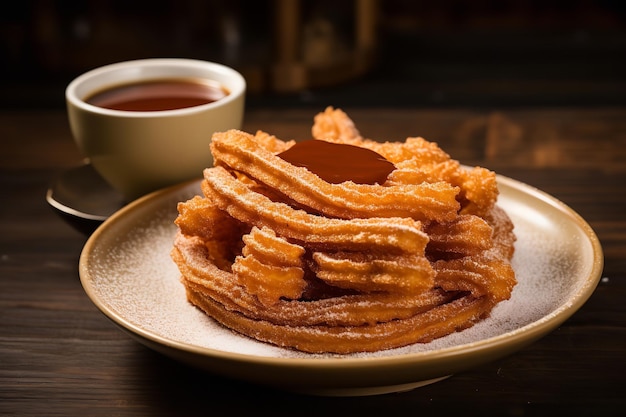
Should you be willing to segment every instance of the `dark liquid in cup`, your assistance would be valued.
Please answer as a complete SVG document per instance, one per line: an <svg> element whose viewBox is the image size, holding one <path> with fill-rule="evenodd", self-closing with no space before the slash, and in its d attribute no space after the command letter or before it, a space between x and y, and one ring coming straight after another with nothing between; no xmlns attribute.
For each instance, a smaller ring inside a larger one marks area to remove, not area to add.
<svg viewBox="0 0 626 417"><path fill-rule="evenodd" d="M227 96L229 92L220 84L206 80L184 79L162 79L115 86L95 93L85 99L87 103L103 108L127 111L160 111L186 108L211 103Z"/></svg>

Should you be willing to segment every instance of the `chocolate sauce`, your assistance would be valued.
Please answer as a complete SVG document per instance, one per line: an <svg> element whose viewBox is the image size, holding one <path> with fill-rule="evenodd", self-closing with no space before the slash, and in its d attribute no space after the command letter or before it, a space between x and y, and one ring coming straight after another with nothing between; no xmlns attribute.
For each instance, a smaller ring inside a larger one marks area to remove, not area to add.
<svg viewBox="0 0 626 417"><path fill-rule="evenodd" d="M128 111L159 111L179 109L201 105L216 101L228 95L228 91L220 85L214 82L203 82L192 79L165 79L161 80L154 80L117 86L93 94L85 100L89 104L108 109Z"/></svg>
<svg viewBox="0 0 626 417"><path fill-rule="evenodd" d="M381 184L385 182L389 174L395 169L394 165L379 154L371 150L352 145L331 143L323 140L307 140L296 144L289 149L279 154L278 156L294 165L306 168L328 182L336 184L347 181L351 181L361 184Z"/></svg>

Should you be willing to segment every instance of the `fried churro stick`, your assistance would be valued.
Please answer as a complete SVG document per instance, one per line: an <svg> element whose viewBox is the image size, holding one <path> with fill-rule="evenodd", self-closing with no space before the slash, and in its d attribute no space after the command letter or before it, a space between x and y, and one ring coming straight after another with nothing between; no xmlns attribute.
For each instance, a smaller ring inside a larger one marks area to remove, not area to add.
<svg viewBox="0 0 626 417"><path fill-rule="evenodd" d="M242 222L259 227L267 227L275 231L279 235L321 248L363 250L403 251L413 253L423 253L428 239L421 229L421 223L409 218L358 218L346 220L338 219L330 219L308 213L302 210L297 210L283 203L273 202L263 195L253 192L244 184L239 183L227 171L220 167L215 167L204 171L205 180L202 184L203 193L222 210L227 212L234 218Z"/></svg>
<svg viewBox="0 0 626 417"><path fill-rule="evenodd" d="M341 218L370 217L409 217L419 220L452 220L460 207L456 199L459 190L446 182L392 185L387 187L349 182L338 184L331 184L323 180L306 168L295 166L275 155L255 141L253 136L236 130L231 130L226 132L213 134L211 149L216 162L238 172L242 172L303 206L328 216Z"/></svg>
<svg viewBox="0 0 626 417"><path fill-rule="evenodd" d="M495 173L481 167L475 167L469 170L462 167L458 161L454 160L435 143L427 141L420 137L412 137L403 142L380 142L369 139L363 138L354 126L354 122L341 110L328 107L325 111L317 115L312 129L313 137L319 139L365 147L378 153L396 165L396 170L390 174L388 184L416 184L423 181L432 182L444 181L460 188L459 201L462 206L463 213L484 216L491 211L497 200L498 194L497 183Z"/></svg>

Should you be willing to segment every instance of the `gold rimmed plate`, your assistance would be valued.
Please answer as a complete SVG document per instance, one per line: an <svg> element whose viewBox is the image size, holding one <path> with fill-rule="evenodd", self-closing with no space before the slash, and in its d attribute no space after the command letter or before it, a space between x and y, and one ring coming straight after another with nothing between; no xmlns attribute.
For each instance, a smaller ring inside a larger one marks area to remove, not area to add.
<svg viewBox="0 0 626 417"><path fill-rule="evenodd" d="M518 239L513 263L518 281L510 300L500 303L488 318L473 327L426 344L416 344L402 348L366 354L336 355L305 354L264 344L234 333L222 327L187 302L177 269L170 257L175 232L176 204L200 193L199 180L155 192L126 206L104 222L88 240L81 255L79 267L81 282L89 298L109 318L141 343L163 354L196 367L232 378L288 390L320 395L369 395L408 390L443 379L451 375L513 353L551 332L577 311L593 293L600 279L603 266L603 255L599 240L589 225L572 209L544 192L506 177L499 176L500 204L512 217Z"/></svg>

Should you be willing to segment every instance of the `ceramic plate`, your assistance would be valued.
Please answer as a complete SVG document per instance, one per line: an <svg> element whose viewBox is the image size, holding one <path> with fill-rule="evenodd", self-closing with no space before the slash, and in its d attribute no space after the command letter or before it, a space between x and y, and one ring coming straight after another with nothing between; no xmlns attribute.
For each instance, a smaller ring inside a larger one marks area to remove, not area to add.
<svg viewBox="0 0 626 417"><path fill-rule="evenodd" d="M510 215L515 225L518 239L513 263L518 281L510 300L499 304L490 317L471 328L428 343L374 353L345 355L317 355L300 353L260 343L226 330L187 302L177 269L169 256L175 232L176 203L199 193L199 182L188 183L151 194L132 203L114 214L97 229L87 242L81 255L79 269L82 284L88 296L103 313L145 345L168 356L200 368L229 377L289 390L322 395L367 395L406 390L427 384L509 354L524 347L558 327L584 304L598 284L603 266L602 249L594 232L578 214L554 198L528 185L500 176L498 180L501 192L499 203Z"/></svg>

